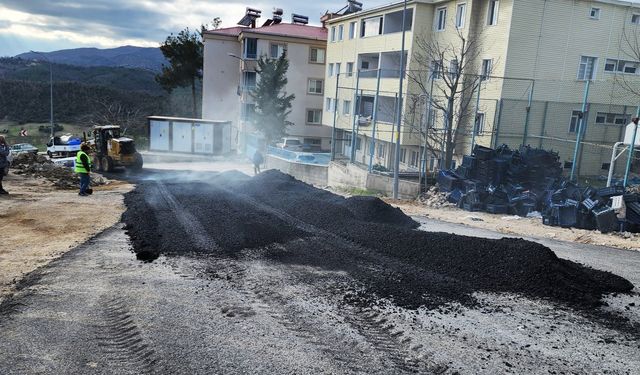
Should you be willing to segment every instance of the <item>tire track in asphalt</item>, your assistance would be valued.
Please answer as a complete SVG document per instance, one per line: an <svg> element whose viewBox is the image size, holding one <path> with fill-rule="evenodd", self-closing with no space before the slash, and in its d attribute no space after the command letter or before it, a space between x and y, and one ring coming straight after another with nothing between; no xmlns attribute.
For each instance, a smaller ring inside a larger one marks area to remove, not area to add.
<svg viewBox="0 0 640 375"><path fill-rule="evenodd" d="M105 299L99 304L104 307L102 312L103 318L102 323L94 325L97 331L96 339L99 346L103 348L109 365L115 364L119 367L124 365L130 372L138 374L163 374L167 373L152 345L145 340L140 329L135 322L132 315L128 310L126 301L120 297L116 297L109 299Z"/></svg>

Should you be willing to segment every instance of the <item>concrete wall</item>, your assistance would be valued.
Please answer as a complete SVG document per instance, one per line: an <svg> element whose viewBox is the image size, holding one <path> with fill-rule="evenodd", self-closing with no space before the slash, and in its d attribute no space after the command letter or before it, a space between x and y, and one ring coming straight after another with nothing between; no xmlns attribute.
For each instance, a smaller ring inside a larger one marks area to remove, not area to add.
<svg viewBox="0 0 640 375"><path fill-rule="evenodd" d="M280 170L281 172L286 173L304 182L320 187L324 187L328 185L328 167L308 164L295 163L267 154L266 161L267 168Z"/></svg>
<svg viewBox="0 0 640 375"><path fill-rule="evenodd" d="M367 170L359 166L352 164L344 164L333 162L329 165L328 172L328 185L338 187L347 187L364 189L381 193L390 197L393 192L393 178L385 176L373 174L369 174ZM399 187L399 197L403 199L413 199L419 194L420 190L419 184L415 182L400 180Z"/></svg>

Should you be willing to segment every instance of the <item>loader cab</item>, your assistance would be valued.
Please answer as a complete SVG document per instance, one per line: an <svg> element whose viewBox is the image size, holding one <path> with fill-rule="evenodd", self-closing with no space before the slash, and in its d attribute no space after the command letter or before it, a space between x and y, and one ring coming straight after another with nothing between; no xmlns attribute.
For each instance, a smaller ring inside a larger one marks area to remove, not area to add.
<svg viewBox="0 0 640 375"><path fill-rule="evenodd" d="M111 139L116 139L120 138L120 127L116 126L105 126L101 127L96 127L93 132L95 141L96 151L100 154L105 155L109 154L109 146Z"/></svg>

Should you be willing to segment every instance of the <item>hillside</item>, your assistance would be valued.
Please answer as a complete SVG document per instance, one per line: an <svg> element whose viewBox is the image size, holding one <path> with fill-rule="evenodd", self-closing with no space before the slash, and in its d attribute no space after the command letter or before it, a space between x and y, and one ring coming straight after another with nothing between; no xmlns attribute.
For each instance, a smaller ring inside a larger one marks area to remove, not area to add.
<svg viewBox="0 0 640 375"><path fill-rule="evenodd" d="M54 82L76 82L91 85L106 86L114 89L125 90L144 91L161 94L162 88L154 81L155 73L147 70L117 67L86 67L52 63L53 77ZM45 62L27 60L18 58L0 58L0 79L9 80L21 80L39 82L49 82L49 64Z"/></svg>
<svg viewBox="0 0 640 375"><path fill-rule="evenodd" d="M69 49L43 53L51 62L62 64L90 67L102 66L105 67L124 67L145 69L149 69L160 72L161 65L166 61L159 48L151 48L127 46L108 49L88 48L83 48ZM30 60L39 60L43 58L39 53L27 52L14 57Z"/></svg>

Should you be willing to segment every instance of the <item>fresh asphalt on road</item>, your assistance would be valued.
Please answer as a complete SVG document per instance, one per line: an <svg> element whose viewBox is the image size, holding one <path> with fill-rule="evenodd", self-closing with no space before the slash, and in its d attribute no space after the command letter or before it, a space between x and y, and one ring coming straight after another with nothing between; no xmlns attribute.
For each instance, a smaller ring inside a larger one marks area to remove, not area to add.
<svg viewBox="0 0 640 375"><path fill-rule="evenodd" d="M358 282L345 272L292 263L280 263L264 256L265 248L241 249L232 258L197 254L186 256L162 256L150 263L137 260L123 226L119 224L23 279L15 295L0 306L0 374L137 374L144 373L175 374L287 374L510 373L636 373L640 365L639 332L624 332L587 314L555 303L509 294L475 293L478 304L473 308L453 303L441 309L405 309L382 297L365 306L345 304L340 294L344 289L357 290ZM209 234L201 231L207 219L202 207L182 206L182 183L208 188L200 173L177 175L164 172L149 172L131 178L159 192L158 196L146 197L154 210L151 216L184 229L185 238L171 239L188 243L207 243ZM535 240L549 247L560 257L623 276L636 285L640 285L640 253L550 240ZM640 323L639 299L636 288L631 295L608 296L606 309L636 324ZM504 237L500 233L418 218L423 230L496 238ZM412 267L385 259L369 271L375 273L386 268Z"/></svg>

